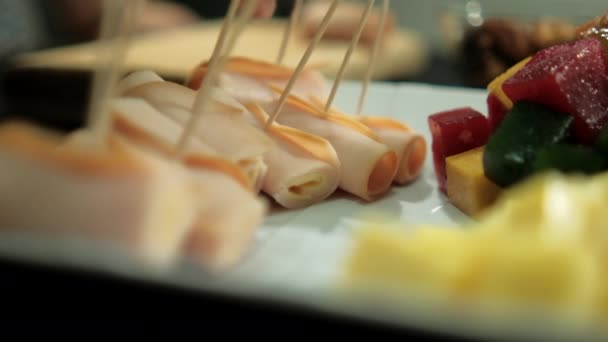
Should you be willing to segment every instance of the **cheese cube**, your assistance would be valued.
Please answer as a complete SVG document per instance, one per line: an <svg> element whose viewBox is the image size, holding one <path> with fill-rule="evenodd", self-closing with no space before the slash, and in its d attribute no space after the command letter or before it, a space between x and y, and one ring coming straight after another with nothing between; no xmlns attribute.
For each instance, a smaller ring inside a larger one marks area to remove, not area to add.
<svg viewBox="0 0 608 342"><path fill-rule="evenodd" d="M447 177L446 188L448 197L451 203L466 214L472 217L476 217L493 204L499 196L501 192L501 188L488 179L484 173L482 160L484 147L480 147L446 158L446 171Z"/></svg>

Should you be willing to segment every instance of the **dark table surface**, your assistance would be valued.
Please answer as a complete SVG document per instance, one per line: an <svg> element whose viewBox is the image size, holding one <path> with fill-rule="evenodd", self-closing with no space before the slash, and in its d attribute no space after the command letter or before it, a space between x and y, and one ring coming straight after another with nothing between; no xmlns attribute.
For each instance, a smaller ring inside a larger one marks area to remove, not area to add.
<svg viewBox="0 0 608 342"><path fill-rule="evenodd" d="M0 260L2 315L2 325L0 336L17 334L36 335L60 334L111 335L117 336L132 335L180 336L187 335L207 336L260 335L278 335L292 337L328 337L332 336L374 338L398 337L406 341L422 341L438 339L445 341L464 341L465 339L417 329L399 329L335 316L311 310L305 310L253 300L237 300L221 295L211 295L172 289L173 288L102 276L97 274L49 268L6 260Z"/></svg>

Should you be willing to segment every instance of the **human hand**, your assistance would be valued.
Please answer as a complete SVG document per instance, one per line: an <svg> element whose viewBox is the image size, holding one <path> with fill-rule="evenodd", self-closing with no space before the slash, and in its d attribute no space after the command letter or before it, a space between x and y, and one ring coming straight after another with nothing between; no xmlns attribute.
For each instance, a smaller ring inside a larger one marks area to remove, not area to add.
<svg viewBox="0 0 608 342"><path fill-rule="evenodd" d="M271 17L274 13L276 9L276 0L259 0L257 8L255 12L254 11L254 16L260 18L267 18Z"/></svg>
<svg viewBox="0 0 608 342"><path fill-rule="evenodd" d="M170 28L190 24L201 20L195 12L184 6L178 4L165 1L156 1L148 1L136 21L136 27L138 31L147 31Z"/></svg>
<svg viewBox="0 0 608 342"><path fill-rule="evenodd" d="M135 31L148 31L171 28L191 24L202 20L194 11L185 6L164 0L148 0L143 10L135 20ZM55 0L54 4L57 6L57 11L62 15L62 24L65 30L70 34L78 37L78 39L90 39L96 36L101 16L102 0ZM254 14L255 18L268 18L272 16L276 9L276 0L260 0ZM251 0L242 0L243 3Z"/></svg>

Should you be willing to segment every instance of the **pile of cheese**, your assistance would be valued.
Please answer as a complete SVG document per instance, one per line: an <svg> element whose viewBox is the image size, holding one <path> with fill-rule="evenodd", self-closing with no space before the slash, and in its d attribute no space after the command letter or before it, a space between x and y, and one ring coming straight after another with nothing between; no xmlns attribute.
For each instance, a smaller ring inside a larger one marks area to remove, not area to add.
<svg viewBox="0 0 608 342"><path fill-rule="evenodd" d="M426 295L448 302L459 302L493 309L526 308L556 313L574 314L578 317L605 320L608 315L608 173L592 177L549 173L538 176L505 192L498 202L476 222L462 228L438 227L405 227L399 224L370 223L360 231L346 265L346 282L350 285L372 285L378 293L379 288Z"/></svg>

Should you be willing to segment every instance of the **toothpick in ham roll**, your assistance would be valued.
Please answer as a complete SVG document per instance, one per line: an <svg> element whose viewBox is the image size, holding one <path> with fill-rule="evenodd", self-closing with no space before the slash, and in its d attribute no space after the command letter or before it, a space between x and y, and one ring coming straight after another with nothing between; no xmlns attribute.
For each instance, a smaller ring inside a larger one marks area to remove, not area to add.
<svg viewBox="0 0 608 342"><path fill-rule="evenodd" d="M262 186L267 170L267 166L263 161L263 156L273 145L272 140L263 133L251 126L251 122L237 110L231 107L219 106L212 102L203 116L200 123L196 128L196 136L205 143L213 148L218 154L235 162L244 169L257 191ZM171 82L167 82L148 72L141 72L132 74L123 80L121 95L127 97L134 97L143 99L152 105L160 112L183 127L189 120L196 95L194 91L186 87Z"/></svg>
<svg viewBox="0 0 608 342"><path fill-rule="evenodd" d="M264 132L275 142L274 147L264 155L264 160L269 169L262 190L285 208L293 209L306 207L321 202L332 194L338 187L340 182L341 168L335 149L327 140L300 130L275 123ZM217 106L231 108L238 111L247 116L256 128L262 131L268 118L267 114L260 105L251 103L247 106L244 106L222 89L216 86L211 92L211 98Z"/></svg>
<svg viewBox="0 0 608 342"><path fill-rule="evenodd" d="M293 95L289 95L284 107L277 119L278 123L314 134L326 139L330 142L336 151L342 167L340 188L370 202L388 191L398 169L398 155L384 143L371 129L352 117L336 113L325 113L312 103ZM274 110L273 106L266 110ZM279 92L283 90L274 89Z"/></svg>
<svg viewBox="0 0 608 342"><path fill-rule="evenodd" d="M290 209L306 207L321 202L332 194L339 187L341 176L341 167L336 151L327 140L300 130L274 123L267 130L268 135L274 139L276 143L274 148L267 152L264 159L269 168L268 174L264 182L263 191L272 197L281 205ZM249 105L250 112L258 121L258 126L262 129L269 117L258 104Z"/></svg>
<svg viewBox="0 0 608 342"><path fill-rule="evenodd" d="M265 192L281 205L291 209L306 207L321 202L334 192L340 184L341 166L335 150L329 141L315 135L290 127L274 123L264 132L275 141L274 147L265 154L264 159L269 169L263 188ZM238 110L249 117L255 127L262 131L268 119L268 115L259 104L250 104L245 107L220 87L214 87L211 93L211 97L216 105L232 108Z"/></svg>

